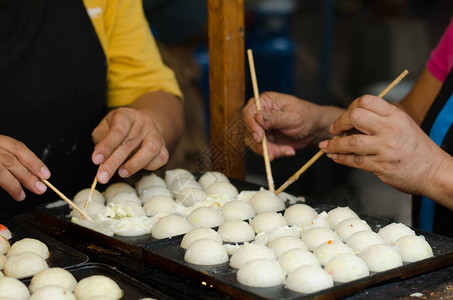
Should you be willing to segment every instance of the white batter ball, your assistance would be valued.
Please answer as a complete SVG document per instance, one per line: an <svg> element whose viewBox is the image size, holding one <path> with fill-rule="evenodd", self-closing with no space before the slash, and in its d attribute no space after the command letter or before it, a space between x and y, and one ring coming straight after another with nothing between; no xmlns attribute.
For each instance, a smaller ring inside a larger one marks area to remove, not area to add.
<svg viewBox="0 0 453 300"><path fill-rule="evenodd" d="M98 202L90 201L85 209L84 207L83 209L83 205L78 206L79 208L92 218L95 218L97 214L102 214L106 208L107 207L103 204ZM70 211L70 216L73 217L81 219L82 218L80 214L80 213L75 210Z"/></svg>
<svg viewBox="0 0 453 300"><path fill-rule="evenodd" d="M191 224L184 218L176 215L169 215L162 218L154 224L151 233L152 237L159 239L167 238L178 235L187 233L193 228Z"/></svg>
<svg viewBox="0 0 453 300"><path fill-rule="evenodd" d="M336 233L330 229L325 227L314 227L307 231L302 234L302 240L310 251L314 251L318 246L326 242L340 240L340 239Z"/></svg>
<svg viewBox="0 0 453 300"><path fill-rule="evenodd" d="M76 286L77 282L73 275L68 271L64 269L57 267L44 270L36 274L32 279L29 286L29 290L33 293L37 290L45 286L52 285L59 286L63 288L72 292Z"/></svg>
<svg viewBox="0 0 453 300"><path fill-rule="evenodd" d="M197 188L201 190L203 190L202 188L194 178L177 178L170 184L169 189L173 197L175 198L186 188Z"/></svg>
<svg viewBox="0 0 453 300"><path fill-rule="evenodd" d="M329 241L322 244L317 247L313 252L313 253L318 259L321 264L321 265L325 266L327 264L329 260L338 255L343 254L354 254L354 250L345 244L340 240L335 240L337 241Z"/></svg>
<svg viewBox="0 0 453 300"><path fill-rule="evenodd" d="M237 275L237 280L242 284L253 287L270 287L277 286L283 284L285 279L285 275L278 262L274 260L264 259L256 259L250 261L245 264L238 270Z"/></svg>
<svg viewBox="0 0 453 300"><path fill-rule="evenodd" d="M84 204L87 200L90 192L90 188L87 188L80 191L74 196L73 201L76 205L80 206L80 204L84 205ZM104 197L101 192L95 189L94 188L91 198L91 200L102 204L106 203Z"/></svg>
<svg viewBox="0 0 453 300"><path fill-rule="evenodd" d="M275 253L277 257L280 257L285 252L294 248L301 248L307 251L307 247L301 239L291 236L282 236L270 242L269 241L268 247L274 250Z"/></svg>
<svg viewBox="0 0 453 300"><path fill-rule="evenodd" d="M348 240L351 235L357 232L365 230L371 230L371 228L367 223L365 220L363 220L356 218L351 218L344 220L338 224L335 230L335 231L344 243Z"/></svg>
<svg viewBox="0 0 453 300"><path fill-rule="evenodd" d="M138 194L140 194L145 190L151 187L161 187L166 188L167 186L164 180L164 179L153 173L151 174L143 176L140 180L138 180L135 184L135 188Z"/></svg>
<svg viewBox="0 0 453 300"><path fill-rule="evenodd" d="M104 197L107 201L111 198L117 194L122 193L136 193L135 189L130 185L126 183L122 182L117 182L119 183L114 183L108 186L103 193Z"/></svg>
<svg viewBox="0 0 453 300"><path fill-rule="evenodd" d="M3 270L5 264L7 260L7 257L5 255L1 254L0 255L0 270Z"/></svg>
<svg viewBox="0 0 453 300"><path fill-rule="evenodd" d="M320 263L314 254L305 249L301 248L293 248L283 253L278 259L282 269L288 273L290 273L301 266L306 265L311 265L319 267L321 266Z"/></svg>
<svg viewBox="0 0 453 300"><path fill-rule="evenodd" d="M128 202L132 202L140 205L142 204L139 198L136 194L135 191L133 192L124 192L116 194L108 199L107 201L107 205L110 204L116 204L128 201Z"/></svg>
<svg viewBox="0 0 453 300"><path fill-rule="evenodd" d="M194 178L193 174L187 170L179 168L171 170L169 170L165 171L165 181L168 187L171 183L178 178Z"/></svg>
<svg viewBox="0 0 453 300"><path fill-rule="evenodd" d="M240 200L233 200L226 203L222 206L222 212L226 221L235 219L238 220L247 220L252 218L255 216L255 212L252 206L248 203L244 201Z"/></svg>
<svg viewBox="0 0 453 300"><path fill-rule="evenodd" d="M0 235L0 254L6 254L10 248L10 244L9 242L4 236Z"/></svg>
<svg viewBox="0 0 453 300"><path fill-rule="evenodd" d="M225 222L218 227L218 233L224 242L244 242L251 241L255 238L255 234L253 229L247 222L239 220L231 220Z"/></svg>
<svg viewBox="0 0 453 300"><path fill-rule="evenodd" d="M195 209L191 212L187 218L189 222L194 228L201 227L216 227L220 225L224 222L224 218L220 210L214 208L208 207L200 207Z"/></svg>
<svg viewBox="0 0 453 300"><path fill-rule="evenodd" d="M313 228L318 227L323 227L331 229L329 223L327 219L327 213L324 211L317 215L311 223L312 224L301 225L297 225L299 226L302 233L303 233Z"/></svg>
<svg viewBox="0 0 453 300"><path fill-rule="evenodd" d="M361 252L370 246L380 244L385 244L385 242L383 238L375 232L374 232L370 230L366 230L364 231L360 231L355 233L347 240L346 244L353 249L359 252Z"/></svg>
<svg viewBox="0 0 453 300"><path fill-rule="evenodd" d="M359 218L359 216L352 210L348 207L338 207L331 210L327 213L327 218L331 229L335 230L337 226L341 221L352 218Z"/></svg>
<svg viewBox="0 0 453 300"><path fill-rule="evenodd" d="M122 290L115 281L105 276L101 275L92 275L94 276L87 277L79 281L74 289L74 293L78 300L88 300L93 297L99 296L103 296L111 298L113 300L121 299L124 294Z"/></svg>
<svg viewBox="0 0 453 300"><path fill-rule="evenodd" d="M335 286L331 275L328 274L325 270L318 266L309 265L305 265L298 268L292 272L288 275L286 283L286 287L291 290L296 292L308 294L317 292Z"/></svg>
<svg viewBox="0 0 453 300"><path fill-rule="evenodd" d="M4 274L7 276L17 278L23 278L37 274L39 272L48 268L47 262L43 258L37 254L33 252L22 252L9 257L4 267Z"/></svg>
<svg viewBox="0 0 453 300"><path fill-rule="evenodd" d="M135 202L127 201L123 201L115 204L112 203L107 206L115 213L115 217L117 218L134 217L143 217L147 216L145 211L141 205Z"/></svg>
<svg viewBox="0 0 453 300"><path fill-rule="evenodd" d="M358 255L364 260L368 267L369 271L374 272L380 272L392 269L403 265L403 262L398 252L392 247L388 245L378 244L380 245L374 245L369 247Z"/></svg>
<svg viewBox="0 0 453 300"><path fill-rule="evenodd" d="M246 243L235 251L231 257L230 262L230 266L234 268L238 269L248 262L255 259L261 259L276 260L276 256L273 250L263 245L256 244L252 243Z"/></svg>
<svg viewBox="0 0 453 300"><path fill-rule="evenodd" d="M313 208L308 205L304 204L294 204L286 209L284 215L285 218L289 226L290 225L298 225L303 226L310 225L316 217L318 214Z"/></svg>
<svg viewBox="0 0 453 300"><path fill-rule="evenodd" d="M401 257L404 262L413 262L429 258L433 256L433 252L431 247L427 241L423 237L419 236L408 235L402 237L397 240L395 244Z"/></svg>
<svg viewBox="0 0 453 300"><path fill-rule="evenodd" d="M325 267L325 271L330 274L335 282L349 282L364 277L369 276L369 271L366 264L362 259L355 255L349 254L340 254L329 261Z"/></svg>
<svg viewBox="0 0 453 300"><path fill-rule="evenodd" d="M172 198L172 194L171 193L166 187L158 186L154 186L144 190L139 194L139 198L141 202L141 203L145 203L151 198L155 196L166 196L170 198Z"/></svg>
<svg viewBox="0 0 453 300"><path fill-rule="evenodd" d="M388 245L394 245L395 242L400 238L407 235L412 235L413 237L415 233L412 229L405 225L401 223L392 223L382 228L378 231L378 233L385 241Z"/></svg>
<svg viewBox="0 0 453 300"><path fill-rule="evenodd" d="M30 238L24 238L14 243L9 250L7 254L8 259L9 258L17 254L24 252L33 252L38 255L44 259L47 259L50 255L49 249L48 248L45 243L42 242L36 239Z"/></svg>
<svg viewBox="0 0 453 300"><path fill-rule="evenodd" d="M203 190L209 195L216 195L216 194L229 196L227 197L230 199L237 199L238 195L238 191L236 187L232 184L229 182L217 182L210 185Z"/></svg>
<svg viewBox="0 0 453 300"><path fill-rule="evenodd" d="M17 279L9 277L1 277L0 280L0 297L9 298L16 300L28 300L30 296L30 294L25 284L20 281Z"/></svg>
<svg viewBox="0 0 453 300"><path fill-rule="evenodd" d="M249 202L252 206L257 214L265 212L273 212L282 211L286 209L283 199L281 198L273 192L267 190L263 190L256 193L250 198Z"/></svg>
<svg viewBox="0 0 453 300"><path fill-rule="evenodd" d="M192 230L185 234L180 244L180 248L186 249L195 241L203 238L207 238L215 240L222 244L222 240L219 234L214 230L210 228L200 227L198 228L192 229Z"/></svg>
<svg viewBox="0 0 453 300"><path fill-rule="evenodd" d="M147 216L153 216L161 214L165 215L169 214L173 214L176 210L176 205L175 201L171 198L167 196L153 196L143 205L143 209L145 210Z"/></svg>
<svg viewBox="0 0 453 300"><path fill-rule="evenodd" d="M269 232L279 227L287 226L286 220L281 214L274 212L264 212L258 214L249 222L252 227L256 233L263 232Z"/></svg>
<svg viewBox="0 0 453 300"><path fill-rule="evenodd" d="M70 291L63 288L59 286L54 286L50 285L41 288L37 290L31 295L30 300L51 300L49 299L56 300L76 300L76 298L74 294Z"/></svg>
<svg viewBox="0 0 453 300"><path fill-rule="evenodd" d="M227 176L220 172L214 171L210 171L205 173L200 177L198 181L201 186L205 189L211 185L211 184L219 182L225 182L229 183L230 182Z"/></svg>
<svg viewBox="0 0 453 300"><path fill-rule="evenodd" d="M186 251L184 256L184 260L189 263L199 265L215 265L224 263L228 261L228 255L227 251L223 245L216 240L213 240L209 238L204 238L195 241L190 245Z"/></svg>
<svg viewBox="0 0 453 300"><path fill-rule="evenodd" d="M266 233L262 232L258 235L264 234L264 236L266 240L266 244L268 244L276 239L277 239L284 236L288 236L296 238L300 238L300 232L297 228L293 227L286 226L282 227L279 227L271 231Z"/></svg>
<svg viewBox="0 0 453 300"><path fill-rule="evenodd" d="M206 200L208 195L199 187L194 187L186 186L183 190L176 194L176 202L181 204L187 207L193 206Z"/></svg>

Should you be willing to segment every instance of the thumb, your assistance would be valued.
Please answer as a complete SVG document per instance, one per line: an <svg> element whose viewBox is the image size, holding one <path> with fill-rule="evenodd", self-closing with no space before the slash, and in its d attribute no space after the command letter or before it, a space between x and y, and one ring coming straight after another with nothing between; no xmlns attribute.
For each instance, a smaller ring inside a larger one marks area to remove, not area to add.
<svg viewBox="0 0 453 300"><path fill-rule="evenodd" d="M258 112L255 117L256 118L256 122L266 130L271 129L285 128L288 124L291 124L291 121L286 118L285 119L285 114L283 111L279 110L263 110L259 112Z"/></svg>

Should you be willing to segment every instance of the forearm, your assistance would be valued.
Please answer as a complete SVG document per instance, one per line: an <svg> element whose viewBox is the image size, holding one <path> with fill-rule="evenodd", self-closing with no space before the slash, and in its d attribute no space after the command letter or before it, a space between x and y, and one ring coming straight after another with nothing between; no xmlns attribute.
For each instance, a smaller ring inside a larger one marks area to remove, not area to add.
<svg viewBox="0 0 453 300"><path fill-rule="evenodd" d="M452 210L453 210L453 158L447 153L441 150L436 158L437 164L432 164L436 166L431 168L429 178L423 192L423 196L425 196Z"/></svg>
<svg viewBox="0 0 453 300"><path fill-rule="evenodd" d="M150 92L143 95L133 102L129 107L134 108L150 116L153 120L160 133L165 140L166 146L169 150L173 149L182 135L183 130L184 118L183 107L182 101L172 94L162 91L153 91L155 92Z"/></svg>

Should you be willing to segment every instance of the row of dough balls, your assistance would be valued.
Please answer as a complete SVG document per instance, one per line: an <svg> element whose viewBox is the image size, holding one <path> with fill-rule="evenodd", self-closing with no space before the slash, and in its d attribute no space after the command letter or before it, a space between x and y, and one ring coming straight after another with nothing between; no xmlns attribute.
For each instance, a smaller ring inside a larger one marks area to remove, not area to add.
<svg viewBox="0 0 453 300"><path fill-rule="evenodd" d="M237 280L243 284L255 287L268 287L284 284L293 291L304 293L312 293L333 286L333 282L347 282L368 276L372 272L380 272L401 266L405 262L412 262L433 256L432 249L423 237L417 236L413 230L401 223L393 223L386 226L377 233L372 231L368 224L347 207L338 207L326 213L318 214L309 205L297 204L288 208L283 215L273 212L259 214L247 224L243 221L234 221L237 225L226 233L221 224L217 232L210 228L198 228L191 231L183 237L180 246L186 250L184 258L188 263L203 265L213 265L227 263L232 267L238 269ZM253 243L245 243L234 251L229 259L228 247L221 243L241 240L246 242L255 239ZM312 227L307 226L311 223Z"/></svg>

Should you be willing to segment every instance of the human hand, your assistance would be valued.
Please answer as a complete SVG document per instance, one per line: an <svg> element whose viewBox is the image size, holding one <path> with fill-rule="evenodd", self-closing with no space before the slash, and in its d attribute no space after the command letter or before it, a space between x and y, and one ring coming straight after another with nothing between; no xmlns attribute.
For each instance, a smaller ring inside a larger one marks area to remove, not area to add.
<svg viewBox="0 0 453 300"><path fill-rule="evenodd" d="M114 110L107 115L94 130L92 133L93 140L96 145L92 155L92 159L95 164L104 163L98 173L98 181L103 184L107 183L114 173L118 170L118 174L124 178L129 176L142 169L151 170L155 170L167 163L169 154L162 136L153 120L149 115L145 114L134 108L122 107Z"/></svg>
<svg viewBox="0 0 453 300"><path fill-rule="evenodd" d="M441 166L443 160L449 161L448 155L430 139L414 121L402 110L380 98L366 95L359 98L352 102L347 111L343 114L331 125L330 132L337 136L347 134L339 138L321 142L318 146L335 162L344 165L361 169L372 172L384 182L402 191L413 194L426 194L426 187L433 178Z"/></svg>
<svg viewBox="0 0 453 300"><path fill-rule="evenodd" d="M41 160L29 149L22 143L8 136L0 135L0 185L11 197L17 201L21 201L25 199L25 193L22 187L23 186L35 194L43 194L46 190L46 185L39 179L48 179L50 176L50 172Z"/></svg>

